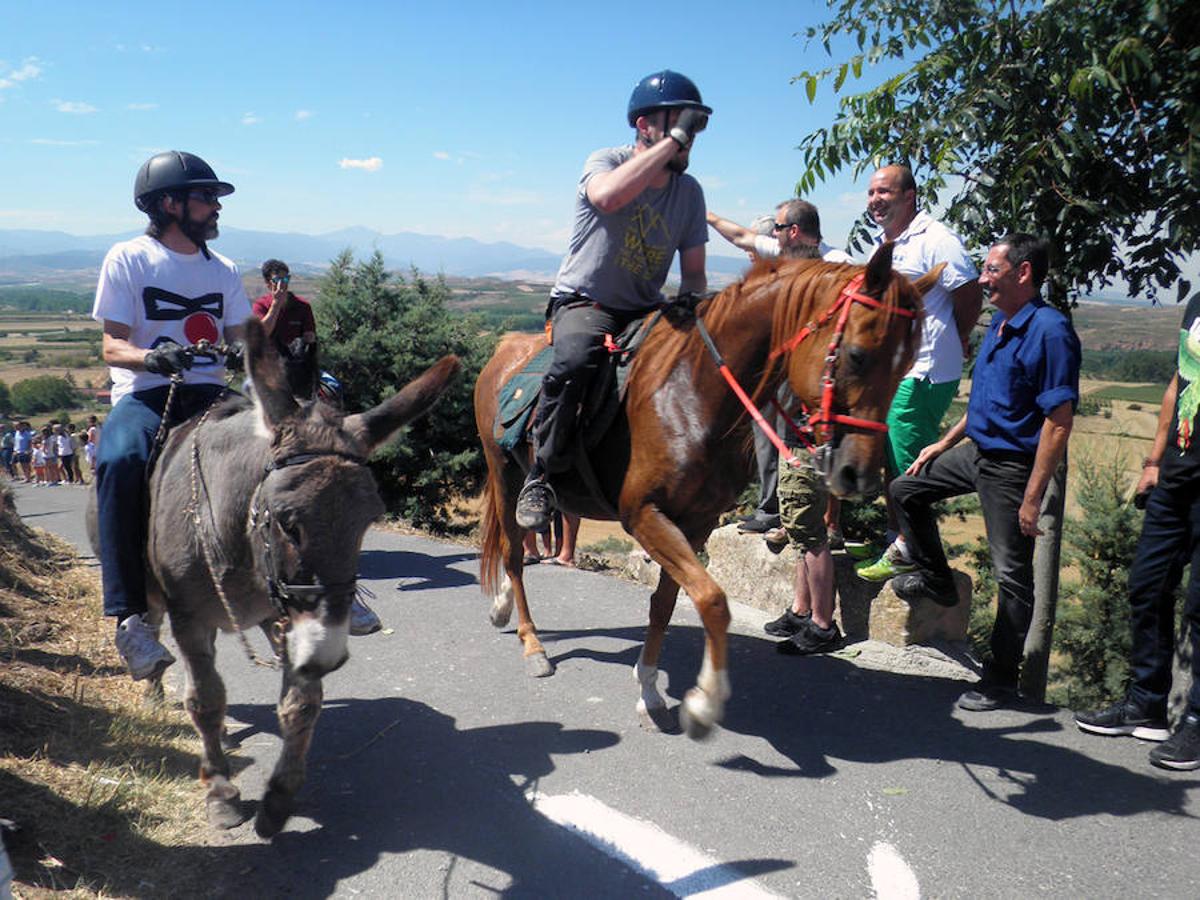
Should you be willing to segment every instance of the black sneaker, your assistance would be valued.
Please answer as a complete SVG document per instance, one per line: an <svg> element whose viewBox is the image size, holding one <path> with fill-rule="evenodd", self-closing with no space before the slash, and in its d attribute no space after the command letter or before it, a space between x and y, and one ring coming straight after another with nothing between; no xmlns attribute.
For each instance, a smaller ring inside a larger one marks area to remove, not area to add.
<svg viewBox="0 0 1200 900"><path fill-rule="evenodd" d="M976 688L962 694L958 699L956 704L959 709L970 711L992 711L1005 708L1013 708L1017 706L1020 700L1020 695L1016 686L986 681L980 681Z"/></svg>
<svg viewBox="0 0 1200 900"><path fill-rule="evenodd" d="M1183 718L1173 735L1164 742L1150 751L1149 760L1154 766L1174 770L1191 770L1200 769L1200 715L1191 712Z"/></svg>
<svg viewBox="0 0 1200 900"><path fill-rule="evenodd" d="M1131 735L1139 739L1159 742L1167 740L1170 733L1165 715L1148 715L1128 697L1108 707L1097 711L1076 713L1074 718L1078 728L1085 732L1101 735L1112 736Z"/></svg>
<svg viewBox="0 0 1200 900"><path fill-rule="evenodd" d="M809 619L806 626L786 640L776 644L777 652L784 655L801 656L829 653L840 649L843 645L843 637L836 623L832 623L828 629L822 628Z"/></svg>
<svg viewBox="0 0 1200 900"><path fill-rule="evenodd" d="M952 577L940 576L924 571L910 573L898 575L891 579L891 587L896 596L910 604L914 604L923 600L927 600L944 607L954 607L958 602L958 595Z"/></svg>
<svg viewBox="0 0 1200 900"><path fill-rule="evenodd" d="M755 517L738 525L737 529L739 533L762 534L781 525L779 516L765 518Z"/></svg>
<svg viewBox="0 0 1200 900"><path fill-rule="evenodd" d="M763 625L764 632L774 637L789 637L806 628L811 619L811 614L798 615L788 609L778 618Z"/></svg>
<svg viewBox="0 0 1200 900"><path fill-rule="evenodd" d="M556 507L556 497L551 487L543 480L534 480L526 483L522 488L517 500L515 516L518 525L527 530L542 533L550 527L550 518Z"/></svg>

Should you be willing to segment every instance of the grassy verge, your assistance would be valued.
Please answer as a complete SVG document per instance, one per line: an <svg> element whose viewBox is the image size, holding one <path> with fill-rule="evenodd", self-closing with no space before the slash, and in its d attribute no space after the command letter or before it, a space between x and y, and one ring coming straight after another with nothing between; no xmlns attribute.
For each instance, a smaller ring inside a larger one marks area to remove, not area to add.
<svg viewBox="0 0 1200 900"><path fill-rule="evenodd" d="M196 773L199 745L187 718L177 704L153 709L142 704L142 690L126 676L111 642L111 622L102 617L97 573L77 565L73 552L54 537L27 529L13 511L10 495L0 495L0 717L0 817L14 820L20 828L8 843L16 874L17 897L195 895L210 850Z"/></svg>

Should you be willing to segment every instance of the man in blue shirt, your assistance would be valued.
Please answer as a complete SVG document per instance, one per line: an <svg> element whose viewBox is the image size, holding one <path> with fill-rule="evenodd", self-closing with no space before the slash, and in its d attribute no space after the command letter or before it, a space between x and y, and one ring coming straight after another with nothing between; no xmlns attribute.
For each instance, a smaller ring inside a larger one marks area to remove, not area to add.
<svg viewBox="0 0 1200 900"><path fill-rule="evenodd" d="M991 641L992 658L985 666L980 685L959 697L958 707L973 711L996 709L1016 702L1019 667L1033 609L1033 551L1041 505L1047 485L1065 453L1078 399L1080 343L1067 317L1040 300L1039 291L1049 266L1046 244L1032 235L1017 233L1005 236L989 250L979 283L996 309L976 363L967 412L942 439L924 448L903 476L892 482L890 494L916 570L892 579L893 591L909 603L922 598L953 606L957 597L931 505L942 499L978 491L1000 595Z"/></svg>

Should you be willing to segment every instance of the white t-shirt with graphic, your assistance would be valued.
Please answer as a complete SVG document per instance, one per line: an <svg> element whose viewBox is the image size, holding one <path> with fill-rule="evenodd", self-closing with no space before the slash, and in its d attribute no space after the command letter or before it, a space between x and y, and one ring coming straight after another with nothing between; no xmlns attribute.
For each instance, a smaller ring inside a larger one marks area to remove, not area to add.
<svg viewBox="0 0 1200 900"><path fill-rule="evenodd" d="M115 245L106 255L100 274L92 315L98 322L108 320L129 326L129 341L137 347L152 348L168 340L185 346L206 339L214 343L222 342L225 328L242 324L250 314L250 305L235 264L210 249L211 260L202 253L179 254L152 238L144 235ZM132 392L169 384L168 377L111 366L113 404ZM221 359L196 357L193 368L184 372L185 384L224 384L224 367Z"/></svg>

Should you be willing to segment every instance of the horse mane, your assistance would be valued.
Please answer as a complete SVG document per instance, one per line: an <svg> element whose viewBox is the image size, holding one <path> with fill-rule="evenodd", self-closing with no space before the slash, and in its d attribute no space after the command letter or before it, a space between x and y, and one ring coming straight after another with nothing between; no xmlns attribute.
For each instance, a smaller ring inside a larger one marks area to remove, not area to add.
<svg viewBox="0 0 1200 900"><path fill-rule="evenodd" d="M819 313L818 304L833 281L839 288L863 267L814 259L781 258L757 261L741 279L700 304L695 312L716 339L732 318L745 316L747 305L764 298L770 303L772 346L778 346ZM649 393L659 389L672 371L682 364L689 364L694 371L701 364L714 365L693 320L677 325L663 319L654 327L635 358L630 377L642 381ZM752 395L756 402L779 365L777 360L768 360L766 368L759 375Z"/></svg>

